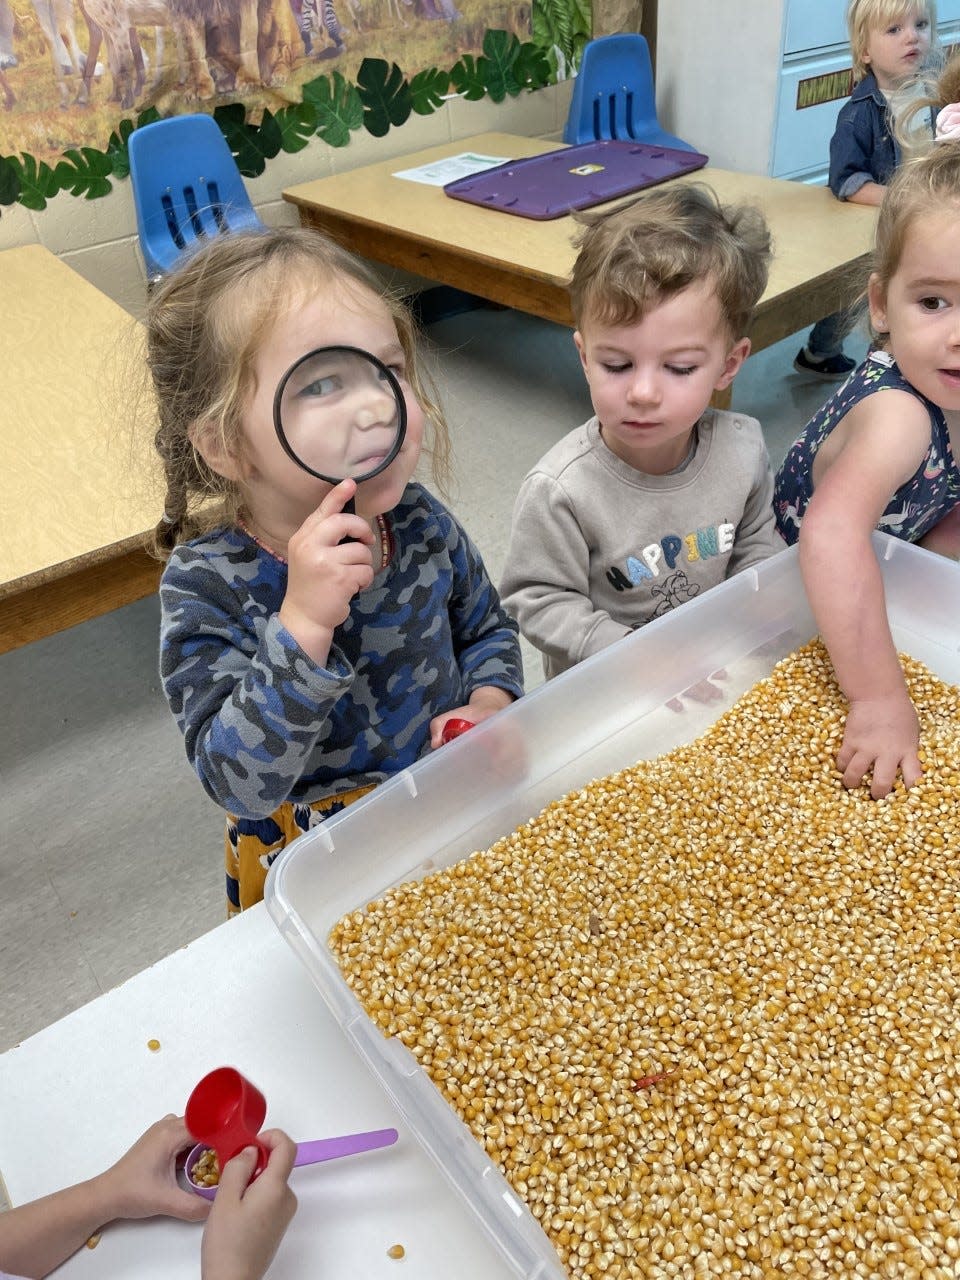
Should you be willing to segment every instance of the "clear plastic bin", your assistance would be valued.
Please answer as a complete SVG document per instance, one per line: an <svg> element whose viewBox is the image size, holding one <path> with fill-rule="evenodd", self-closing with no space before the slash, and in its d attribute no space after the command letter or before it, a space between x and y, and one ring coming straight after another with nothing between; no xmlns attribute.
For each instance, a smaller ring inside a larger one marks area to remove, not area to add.
<svg viewBox="0 0 960 1280"><path fill-rule="evenodd" d="M593 779L693 740L788 653L813 637L816 629L803 590L795 547L693 600L561 676L415 765L293 843L272 868L264 890L268 911L313 978L327 1004L421 1142L500 1247L512 1273L528 1280L562 1280L566 1272L537 1222L404 1045L381 1035L348 987L326 944L331 928L343 915L362 907L394 885L416 879L495 843L552 801ZM951 683L960 683L960 566L885 535L874 535L884 578L888 613L896 645ZM717 700L703 702L683 692L716 674ZM682 711L664 705L680 695Z"/></svg>

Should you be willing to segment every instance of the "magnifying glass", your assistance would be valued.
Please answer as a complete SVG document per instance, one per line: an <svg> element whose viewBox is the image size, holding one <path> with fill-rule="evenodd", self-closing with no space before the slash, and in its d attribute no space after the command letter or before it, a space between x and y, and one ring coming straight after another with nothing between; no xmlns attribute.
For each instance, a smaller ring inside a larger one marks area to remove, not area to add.
<svg viewBox="0 0 960 1280"><path fill-rule="evenodd" d="M312 350L292 364L279 383L274 398L274 425L279 441L289 457L306 472L334 485L349 477L362 484L387 468L398 455L405 437L407 417L404 393L394 372L370 352L350 346L330 346ZM352 499L343 509L351 513L355 510Z"/></svg>

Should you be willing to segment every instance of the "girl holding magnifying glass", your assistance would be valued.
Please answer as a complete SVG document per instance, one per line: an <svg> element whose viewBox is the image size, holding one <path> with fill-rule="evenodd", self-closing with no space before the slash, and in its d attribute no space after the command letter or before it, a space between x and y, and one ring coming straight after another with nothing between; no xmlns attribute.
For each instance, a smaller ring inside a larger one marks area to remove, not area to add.
<svg viewBox="0 0 960 1280"><path fill-rule="evenodd" d="M522 670L516 626L503 609L477 550L452 514L413 476L428 429L434 479L442 485L449 446L446 424L417 367L412 320L356 259L312 230L278 229L222 235L185 261L151 295L147 321L148 355L160 423L156 438L169 486L157 550L168 559L161 583L161 675L166 696L185 738L186 751L209 795L227 811L226 847L228 910L236 912L260 900L268 866L286 843L440 744L448 720L482 721L522 694Z"/></svg>

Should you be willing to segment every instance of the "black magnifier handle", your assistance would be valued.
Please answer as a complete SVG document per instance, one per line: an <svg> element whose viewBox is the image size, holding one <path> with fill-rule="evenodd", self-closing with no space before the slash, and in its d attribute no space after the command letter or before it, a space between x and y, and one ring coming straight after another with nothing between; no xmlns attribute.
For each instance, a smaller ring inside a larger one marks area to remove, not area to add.
<svg viewBox="0 0 960 1280"><path fill-rule="evenodd" d="M354 515L356 513L355 506L355 500L352 496L344 504L342 510L344 514ZM357 540L349 535L346 535L338 541L338 545L343 545Z"/></svg>

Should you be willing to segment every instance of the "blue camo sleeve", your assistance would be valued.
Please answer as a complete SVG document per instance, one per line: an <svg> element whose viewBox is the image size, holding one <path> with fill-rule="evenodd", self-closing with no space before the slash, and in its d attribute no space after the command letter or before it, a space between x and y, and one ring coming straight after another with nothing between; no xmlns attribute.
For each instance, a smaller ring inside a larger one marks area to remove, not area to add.
<svg viewBox="0 0 960 1280"><path fill-rule="evenodd" d="M480 686L501 687L518 699L523 693L523 676L517 624L507 613L489 576L479 552L465 531L451 514L445 513L449 523L450 553L454 576L450 605L450 618L457 659L462 675L466 700Z"/></svg>
<svg viewBox="0 0 960 1280"><path fill-rule="evenodd" d="M323 732L332 707L350 686L354 674L346 664L333 660L330 670L317 667L273 614L252 622L249 604L203 557L183 547L172 556L161 581L161 678L169 704L184 737L187 754L209 796L226 811L245 817L267 816L289 797Z"/></svg>

